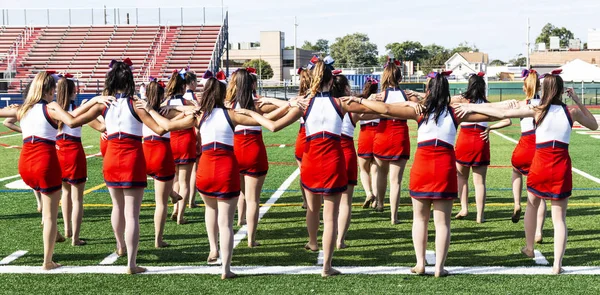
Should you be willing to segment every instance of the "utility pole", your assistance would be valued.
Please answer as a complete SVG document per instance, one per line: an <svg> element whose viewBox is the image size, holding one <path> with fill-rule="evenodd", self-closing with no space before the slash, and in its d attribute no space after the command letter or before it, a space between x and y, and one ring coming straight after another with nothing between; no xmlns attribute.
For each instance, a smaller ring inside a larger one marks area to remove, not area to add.
<svg viewBox="0 0 600 295"><path fill-rule="evenodd" d="M527 33L526 52L526 59L527 69L531 68L530 67L530 21L528 16L527 21Z"/></svg>
<svg viewBox="0 0 600 295"><path fill-rule="evenodd" d="M104 5L104 25L107 25L107 16L106 5Z"/></svg>
<svg viewBox="0 0 600 295"><path fill-rule="evenodd" d="M297 28L298 26L296 17L294 17L294 64L293 79L293 83L291 84L295 84L297 80L297 67L298 69L297 62Z"/></svg>

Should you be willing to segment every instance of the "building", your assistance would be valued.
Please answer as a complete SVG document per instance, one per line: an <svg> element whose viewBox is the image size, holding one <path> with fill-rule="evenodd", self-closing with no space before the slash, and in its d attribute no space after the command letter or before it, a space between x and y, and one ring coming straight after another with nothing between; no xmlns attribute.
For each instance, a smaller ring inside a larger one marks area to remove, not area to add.
<svg viewBox="0 0 600 295"><path fill-rule="evenodd" d="M447 60L445 64L446 70L452 70L454 75L459 79L464 79L468 78L470 74L481 72L487 72L487 68L489 64L489 57L487 53L479 52L461 52L459 53L455 53L451 58Z"/></svg>
<svg viewBox="0 0 600 295"><path fill-rule="evenodd" d="M530 63L532 68L541 73L544 73L560 67L574 60L578 59L591 64L600 65L600 51L585 50L583 51L536 51L530 54Z"/></svg>
<svg viewBox="0 0 600 295"><path fill-rule="evenodd" d="M259 43L233 43L229 51L229 64L231 71L243 66L245 62L255 59L262 59L270 64L275 75L267 81L274 82L291 81L296 70L294 67L294 49L285 49L285 36L284 32L276 31L264 31L260 33L260 39ZM305 66L316 53L308 50L299 49L295 49L297 58L297 67Z"/></svg>

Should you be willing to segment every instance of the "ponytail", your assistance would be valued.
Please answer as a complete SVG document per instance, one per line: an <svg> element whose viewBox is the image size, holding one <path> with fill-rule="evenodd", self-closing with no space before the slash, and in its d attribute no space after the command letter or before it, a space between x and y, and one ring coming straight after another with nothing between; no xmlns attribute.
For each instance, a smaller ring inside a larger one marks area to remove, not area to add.
<svg viewBox="0 0 600 295"><path fill-rule="evenodd" d="M340 98L348 95L347 90L350 86L349 87L349 82L346 76L342 75L335 75L333 79L333 84L331 90L332 97Z"/></svg>
<svg viewBox="0 0 600 295"><path fill-rule="evenodd" d="M311 88L310 87L311 92L310 94L314 97L323 87L325 85L330 82L333 76L332 72L325 64L321 59L315 65L312 71L313 71L312 75Z"/></svg>
<svg viewBox="0 0 600 295"><path fill-rule="evenodd" d="M71 80L64 77L58 81L56 89L57 90L56 99L57 102L63 110L67 111L72 98L75 93L75 83ZM62 121L58 121L59 130L62 130L63 123Z"/></svg>
<svg viewBox="0 0 600 295"><path fill-rule="evenodd" d="M211 76L206 82L204 86L204 90L202 99L200 101L200 111L207 115L211 113L214 108L224 108L224 101L226 90L226 86L215 78Z"/></svg>
<svg viewBox="0 0 600 295"><path fill-rule="evenodd" d="M230 81L227 85L225 101L229 102L233 101L237 93L237 71L236 71L232 73L230 77Z"/></svg>
<svg viewBox="0 0 600 295"><path fill-rule="evenodd" d="M484 78L481 76L474 74L469 77L467 90L462 94L463 98L467 99L471 103L487 103L488 101L486 98L486 84Z"/></svg>
<svg viewBox="0 0 600 295"><path fill-rule="evenodd" d="M131 66L121 61L112 63L112 68L107 72L105 82L105 89L102 94L108 96L113 96L119 92L121 92L127 96L132 97L135 93L135 84Z"/></svg>
<svg viewBox="0 0 600 295"><path fill-rule="evenodd" d="M148 103L152 108L153 109L157 111L160 107L160 105L164 97L165 89L159 85L156 81L152 81L148 84L147 89L146 95L147 97Z"/></svg>
<svg viewBox="0 0 600 295"><path fill-rule="evenodd" d="M543 87L541 100L539 105L537 106L538 110L541 110L541 114L539 118L536 123L538 126L542 123L546 116L552 104L553 105L559 105L563 106L566 105L562 102L561 98L564 91L564 84L563 80L560 76L556 75L546 75L543 82L542 87Z"/></svg>
<svg viewBox="0 0 600 295"><path fill-rule="evenodd" d="M185 92L186 80L182 78L178 71L174 71L171 77L166 86L165 92L167 97L171 97L179 93Z"/></svg>
<svg viewBox="0 0 600 295"><path fill-rule="evenodd" d="M302 69L300 73L299 93L297 94L300 96L306 96L311 86L311 75L310 71L306 69Z"/></svg>
<svg viewBox="0 0 600 295"><path fill-rule="evenodd" d="M17 114L18 119L22 119L25 115L33 106L41 101L46 94L53 93L56 87L56 83L53 77L45 71L40 71L35 77L29 86L29 90L26 98L23 104L18 111Z"/></svg>
<svg viewBox="0 0 600 295"><path fill-rule="evenodd" d="M524 82L524 88L527 100L528 99L533 99L535 96L539 91L541 87L538 74L537 72L532 70L525 79Z"/></svg>
<svg viewBox="0 0 600 295"><path fill-rule="evenodd" d="M431 78L428 84L428 92L425 99L423 103L425 109L423 112L423 117L426 122L432 115L437 125L439 118L443 112L447 110L450 103L450 93L448 80L446 79L445 75L441 74L437 74L434 78Z"/></svg>
<svg viewBox="0 0 600 295"><path fill-rule="evenodd" d="M385 67L382 76L382 91L387 89L390 88L399 88L399 82L403 81L402 80L402 73L401 68L397 66L395 62L388 62L388 63Z"/></svg>

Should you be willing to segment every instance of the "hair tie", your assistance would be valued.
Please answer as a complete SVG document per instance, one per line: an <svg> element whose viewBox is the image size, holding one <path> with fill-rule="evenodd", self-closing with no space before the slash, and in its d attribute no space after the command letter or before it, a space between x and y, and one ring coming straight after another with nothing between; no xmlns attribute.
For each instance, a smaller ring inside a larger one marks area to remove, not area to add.
<svg viewBox="0 0 600 295"><path fill-rule="evenodd" d="M328 56L324 58L323 61L327 69L334 71L334 69L333 65L335 61L331 56Z"/></svg>
<svg viewBox="0 0 600 295"><path fill-rule="evenodd" d="M393 56L390 56L388 55L387 61L384 66L384 68L387 68L390 63L391 60L395 65L399 67L401 66L401 62L397 60L395 60Z"/></svg>
<svg viewBox="0 0 600 295"><path fill-rule="evenodd" d="M125 58L122 62L129 66L130 70L132 71L134 70L133 63L130 58ZM112 70L113 66L119 61L113 59L109 64L109 71Z"/></svg>
<svg viewBox="0 0 600 295"><path fill-rule="evenodd" d="M539 79L542 79L546 77L547 76L558 76L562 73L562 69L556 69L554 70L549 73L544 74L539 77Z"/></svg>
<svg viewBox="0 0 600 295"><path fill-rule="evenodd" d="M319 57L316 55L314 55L309 62L307 66L308 71L309 70L312 70L317 62L319 61Z"/></svg>
<svg viewBox="0 0 600 295"><path fill-rule="evenodd" d="M220 82L226 85L227 85L226 75L224 71L223 72L222 70L218 72L216 76L216 79Z"/></svg>

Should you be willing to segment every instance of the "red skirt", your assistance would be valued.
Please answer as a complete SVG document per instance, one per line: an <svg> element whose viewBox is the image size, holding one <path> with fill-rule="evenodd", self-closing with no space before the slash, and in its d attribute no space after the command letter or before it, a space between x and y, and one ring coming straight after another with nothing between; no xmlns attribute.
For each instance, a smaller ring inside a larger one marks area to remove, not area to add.
<svg viewBox="0 0 600 295"><path fill-rule="evenodd" d="M382 119L378 126L377 132L374 137L373 150L374 157L375 157L381 160L389 161L408 160L410 157L410 144L409 131L407 123L405 120Z"/></svg>
<svg viewBox="0 0 600 295"><path fill-rule="evenodd" d="M485 129L480 126L467 128L461 127L458 135L455 149L456 157L456 162L461 165L470 167L477 166L486 166L490 165L490 147L489 140L485 141L481 138L481 134Z"/></svg>
<svg viewBox="0 0 600 295"><path fill-rule="evenodd" d="M307 146L302 158L301 171L301 183L304 188L316 194L329 195L339 194L347 190L348 179L344 154L341 145L339 137L334 139L330 138L317 137L306 142Z"/></svg>
<svg viewBox="0 0 600 295"><path fill-rule="evenodd" d="M141 140L128 138L114 139L108 140L107 150L103 163L104 180L108 188L143 188L147 186L146 169L146 164Z"/></svg>
<svg viewBox="0 0 600 295"><path fill-rule="evenodd" d="M106 153L108 142L107 144L107 140L102 138L102 136L101 134L100 141L100 149L102 157L104 157Z"/></svg>
<svg viewBox="0 0 600 295"><path fill-rule="evenodd" d="M60 163L62 175L62 181L72 184L79 184L87 181L87 163L85 153L80 138L64 139L61 137L56 143L57 154Z"/></svg>
<svg viewBox="0 0 600 295"><path fill-rule="evenodd" d="M238 173L249 176L258 177L266 175L269 167L268 165L267 152L262 136L262 132L258 131L246 130L248 131L238 131L234 136L234 151L240 171Z"/></svg>
<svg viewBox="0 0 600 295"><path fill-rule="evenodd" d="M197 158L196 145L196 134L194 128L189 128L189 129L171 132L171 142L170 142L174 160L175 165L181 165L190 164L196 162Z"/></svg>
<svg viewBox="0 0 600 295"><path fill-rule="evenodd" d="M450 144L442 145L438 143L437 147L434 142L428 142L420 143L415 155L414 162L411 169L410 175L409 192L411 197L416 199L445 200L458 199L458 193L456 159L453 147Z"/></svg>
<svg viewBox="0 0 600 295"><path fill-rule="evenodd" d="M156 136L150 138L148 137L144 138L143 147L144 155L146 163L146 174L150 176L156 180L166 182L174 179L175 175L175 167L169 139Z"/></svg>
<svg viewBox="0 0 600 295"><path fill-rule="evenodd" d="M199 161L196 177L196 187L199 193L209 198L228 199L239 197L240 191L240 177L238 164L233 149L214 149L210 148L203 151Z"/></svg>
<svg viewBox="0 0 600 295"><path fill-rule="evenodd" d="M568 151L568 145L561 147L551 147L537 148L531 164L527 180L527 187L529 192L542 199L555 200L561 200L570 197L572 193L572 171L571 160Z"/></svg>
<svg viewBox="0 0 600 295"><path fill-rule="evenodd" d="M513 152L511 160L512 165L515 170L519 171L522 175L527 176L529 172L530 168L536 149L535 144L536 139L535 132L530 133L532 134L523 134Z"/></svg>
<svg viewBox="0 0 600 295"><path fill-rule="evenodd" d="M378 123L370 123L366 125L361 125L359 134L358 143L358 157L369 159L373 159L373 153L374 139L377 132L378 127Z"/></svg>
<svg viewBox="0 0 600 295"><path fill-rule="evenodd" d="M18 167L19 173L24 183L34 190L44 194L50 194L59 190L62 188L61 170L60 165L56 151L55 142L50 140L41 140L37 139L32 144L31 140L24 141L19 160Z"/></svg>
<svg viewBox="0 0 600 295"><path fill-rule="evenodd" d="M301 161L306 147L306 133L304 124L301 124L297 137L295 145L295 156L298 161Z"/></svg>
<svg viewBox="0 0 600 295"><path fill-rule="evenodd" d="M342 136L341 142L342 150L344 154L345 161L348 181L348 185L357 185L358 175L358 168L357 155L354 143L353 138L344 136Z"/></svg>

